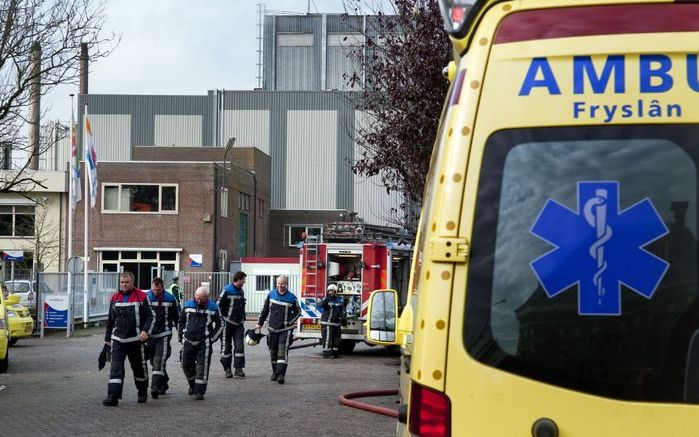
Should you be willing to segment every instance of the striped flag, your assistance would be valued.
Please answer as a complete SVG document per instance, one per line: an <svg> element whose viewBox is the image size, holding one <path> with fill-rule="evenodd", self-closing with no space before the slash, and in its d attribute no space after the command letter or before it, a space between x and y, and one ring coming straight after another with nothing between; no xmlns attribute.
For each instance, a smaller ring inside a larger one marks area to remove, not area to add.
<svg viewBox="0 0 699 437"><path fill-rule="evenodd" d="M82 193L80 181L81 180L80 171L79 159L77 151L77 127L71 120L71 157L70 168L71 172L70 183L71 196L70 197L70 205L72 209L76 209L76 204L82 200Z"/></svg>
<svg viewBox="0 0 699 437"><path fill-rule="evenodd" d="M91 207L94 207L96 203L97 189L98 184L96 164L97 166L97 159L95 151L94 137L86 107L85 118L84 142L85 162L86 170L89 177L90 191L90 203Z"/></svg>

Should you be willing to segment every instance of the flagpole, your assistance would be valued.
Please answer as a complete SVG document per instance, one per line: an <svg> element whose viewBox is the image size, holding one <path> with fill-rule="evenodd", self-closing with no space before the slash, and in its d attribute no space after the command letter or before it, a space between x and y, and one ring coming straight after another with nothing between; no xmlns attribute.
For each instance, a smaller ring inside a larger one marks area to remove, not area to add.
<svg viewBox="0 0 699 437"><path fill-rule="evenodd" d="M88 322L88 200L88 171L87 150L86 143L87 133L85 128L87 120L88 109L88 105L86 101L84 110L83 131L83 156L84 166L83 170L84 176L84 192L85 194L83 199L84 205L84 260L83 283L84 302L83 315L83 324L86 329Z"/></svg>
<svg viewBox="0 0 699 437"><path fill-rule="evenodd" d="M73 154L73 148L76 146L74 137L76 134L75 130L74 111L74 94L71 93L71 122L70 126L71 140L71 156L69 168L70 175L69 182L69 197L68 220L68 242L67 255L68 259L71 259L73 255L72 251L73 235L73 222L74 196L73 189L74 191L74 174L73 176L75 161ZM67 337L70 337L71 333L73 318L72 320L73 308L73 278L72 273L68 270L68 300L67 323Z"/></svg>

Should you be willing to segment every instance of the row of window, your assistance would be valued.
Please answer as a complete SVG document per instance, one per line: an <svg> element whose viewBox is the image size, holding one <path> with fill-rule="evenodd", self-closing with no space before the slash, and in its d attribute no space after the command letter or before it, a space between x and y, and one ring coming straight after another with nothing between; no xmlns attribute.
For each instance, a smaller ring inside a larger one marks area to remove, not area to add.
<svg viewBox="0 0 699 437"><path fill-rule="evenodd" d="M176 214L178 210L178 185L174 184L103 184L103 200L102 211L109 213L147 213ZM238 191L238 209L242 211L249 211L251 195ZM221 188L221 217L228 217L228 188ZM257 217L264 218L264 199L258 199L257 206Z"/></svg>
<svg viewBox="0 0 699 437"><path fill-rule="evenodd" d="M250 210L251 197L248 193L238 192L238 210L245 212L249 212ZM226 188L221 188L221 198L220 213L221 217L226 218L228 217L228 198L229 190ZM257 214L256 212L258 218L264 218L264 199L257 199Z"/></svg>

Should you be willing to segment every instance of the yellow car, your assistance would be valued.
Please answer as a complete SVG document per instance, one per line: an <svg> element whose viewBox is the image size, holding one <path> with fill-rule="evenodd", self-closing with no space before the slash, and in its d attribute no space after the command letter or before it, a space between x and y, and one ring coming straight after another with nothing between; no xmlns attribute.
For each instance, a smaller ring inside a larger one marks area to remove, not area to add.
<svg viewBox="0 0 699 437"><path fill-rule="evenodd" d="M20 297L14 294L10 294L4 301L4 305L7 311L7 318L9 322L9 329L10 333L9 338L9 344L14 345L18 339L31 336L34 329L34 322L27 308L19 303Z"/></svg>
<svg viewBox="0 0 699 437"><path fill-rule="evenodd" d="M5 308L5 301L2 293L0 293L0 373L4 373L7 371L9 359L9 332L8 327L7 312Z"/></svg>

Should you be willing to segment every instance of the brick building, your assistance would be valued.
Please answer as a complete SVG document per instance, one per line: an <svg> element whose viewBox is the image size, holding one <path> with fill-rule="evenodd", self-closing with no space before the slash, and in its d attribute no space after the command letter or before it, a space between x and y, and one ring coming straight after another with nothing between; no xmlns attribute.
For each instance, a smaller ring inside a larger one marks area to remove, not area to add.
<svg viewBox="0 0 699 437"><path fill-rule="evenodd" d="M133 161L124 162L101 162L97 168L100 182L96 207L90 211L89 264L91 270L106 271L126 270L135 273L138 286L148 287L152 276L166 270L189 270L195 268L205 271L228 270L230 261L247 256L268 256L268 233L270 206L270 157L254 148L231 148L226 156L226 148L152 147L134 147ZM83 214L76 213L73 253L82 254ZM193 267L192 261L201 263L201 267ZM83 211L81 202L76 211Z"/></svg>

